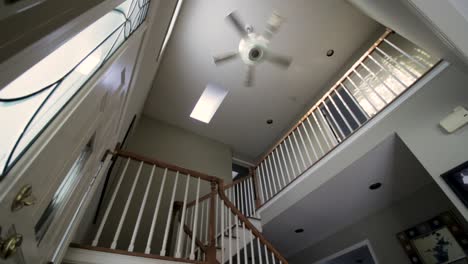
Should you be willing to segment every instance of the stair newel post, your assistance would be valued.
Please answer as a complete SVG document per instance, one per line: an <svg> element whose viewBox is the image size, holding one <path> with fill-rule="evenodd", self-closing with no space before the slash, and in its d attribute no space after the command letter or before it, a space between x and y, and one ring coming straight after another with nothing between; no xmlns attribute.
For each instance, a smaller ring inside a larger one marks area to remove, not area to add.
<svg viewBox="0 0 468 264"><path fill-rule="evenodd" d="M252 180L253 186L253 187L255 195L255 205L256 209L260 208L261 204L260 198L259 191L258 177L257 177L255 169L251 168L249 168L250 173L252 176L253 182Z"/></svg>
<svg viewBox="0 0 468 264"><path fill-rule="evenodd" d="M215 223L216 219L215 218L215 202L217 190L216 191L217 185L216 181L211 181L211 193L210 197L209 224L208 232L209 242L207 250L207 259L208 263L213 264L217 263L216 254L216 244Z"/></svg>

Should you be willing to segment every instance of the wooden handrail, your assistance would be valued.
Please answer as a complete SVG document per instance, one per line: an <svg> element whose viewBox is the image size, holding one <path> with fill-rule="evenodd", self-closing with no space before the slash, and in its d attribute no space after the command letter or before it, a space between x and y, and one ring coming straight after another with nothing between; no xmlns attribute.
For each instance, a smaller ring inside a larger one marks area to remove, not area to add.
<svg viewBox="0 0 468 264"><path fill-rule="evenodd" d="M386 30L378 40L365 52L339 80L326 92L318 102L314 104L306 114L287 132L286 132L284 136L279 140L257 161L255 168L259 166L271 153L305 121L320 105L346 78L350 76L353 71L359 65L367 58L369 54L373 52L390 34L394 33L394 31L388 28Z"/></svg>
<svg viewBox="0 0 468 264"><path fill-rule="evenodd" d="M192 170L183 168L179 166L165 162L152 158L145 157L141 155L128 151L117 149L119 150L115 150L115 154L119 156L128 158L139 161L162 168L166 168L171 171L181 173L186 175L190 175L192 177L199 178L203 180L212 182L213 181L217 182L219 178Z"/></svg>
<svg viewBox="0 0 468 264"><path fill-rule="evenodd" d="M248 175L248 176L241 178L230 183L225 185L224 188L227 189L231 188L236 185L248 180L248 179L253 176L252 175Z"/></svg>
<svg viewBox="0 0 468 264"><path fill-rule="evenodd" d="M251 230L254 235L268 248L268 250L272 252L275 256L278 259L284 264L288 264L288 262L274 247L262 234L236 207L225 195L225 190L222 179L218 184L218 194L220 198L224 203L231 211L231 212L237 216L239 220L243 222L247 228Z"/></svg>

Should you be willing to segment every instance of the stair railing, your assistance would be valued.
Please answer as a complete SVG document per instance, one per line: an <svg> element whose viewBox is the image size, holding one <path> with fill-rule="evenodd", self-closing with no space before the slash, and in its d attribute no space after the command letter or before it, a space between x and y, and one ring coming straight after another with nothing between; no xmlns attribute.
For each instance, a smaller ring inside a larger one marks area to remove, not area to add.
<svg viewBox="0 0 468 264"><path fill-rule="evenodd" d="M259 189L259 195L261 206L270 200L288 185L323 158L406 91L441 61L391 30L387 29L384 33L357 61L289 131L261 158L254 170Z"/></svg>
<svg viewBox="0 0 468 264"><path fill-rule="evenodd" d="M254 212L253 178L251 176L225 186L223 181L219 178L139 155L128 151L116 150L113 155L116 163L113 183L105 199L105 210L100 217L90 246L79 246L83 248L107 252L191 263L231 263L237 257L237 263L247 263L274 264L278 262L287 264L285 258L274 248L248 219ZM250 201L232 203L243 195L250 197ZM245 215L237 207L241 207ZM161 245L155 245L159 240ZM165 227L158 230L158 226Z"/></svg>

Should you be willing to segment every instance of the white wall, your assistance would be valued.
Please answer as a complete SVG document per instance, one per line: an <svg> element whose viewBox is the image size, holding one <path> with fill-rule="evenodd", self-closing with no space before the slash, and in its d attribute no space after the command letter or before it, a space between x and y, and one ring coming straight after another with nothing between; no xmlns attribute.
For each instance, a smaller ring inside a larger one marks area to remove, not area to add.
<svg viewBox="0 0 468 264"><path fill-rule="evenodd" d="M128 150L150 157L174 164L183 167L225 179L227 182L231 181L232 154L229 146L219 142L194 134L193 133L166 123L143 116L138 123L135 132L129 139Z"/></svg>
<svg viewBox="0 0 468 264"><path fill-rule="evenodd" d="M427 220L443 212L453 209L453 206L436 184L432 183L422 188L404 199L399 201L388 207L351 225L312 246L307 248L296 254L289 259L292 264L313 263L368 238L380 264L397 264L411 263L404 251L401 247L396 236L397 233Z"/></svg>

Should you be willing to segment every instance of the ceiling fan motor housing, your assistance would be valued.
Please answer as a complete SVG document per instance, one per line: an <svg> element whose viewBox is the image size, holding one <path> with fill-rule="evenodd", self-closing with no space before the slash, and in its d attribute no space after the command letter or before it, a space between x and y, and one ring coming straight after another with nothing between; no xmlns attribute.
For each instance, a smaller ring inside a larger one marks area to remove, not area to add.
<svg viewBox="0 0 468 264"><path fill-rule="evenodd" d="M247 37L241 39L239 46L239 52L240 56L245 64L250 65L254 65L259 63L264 60L267 50L268 40L262 36L254 33L250 33Z"/></svg>

